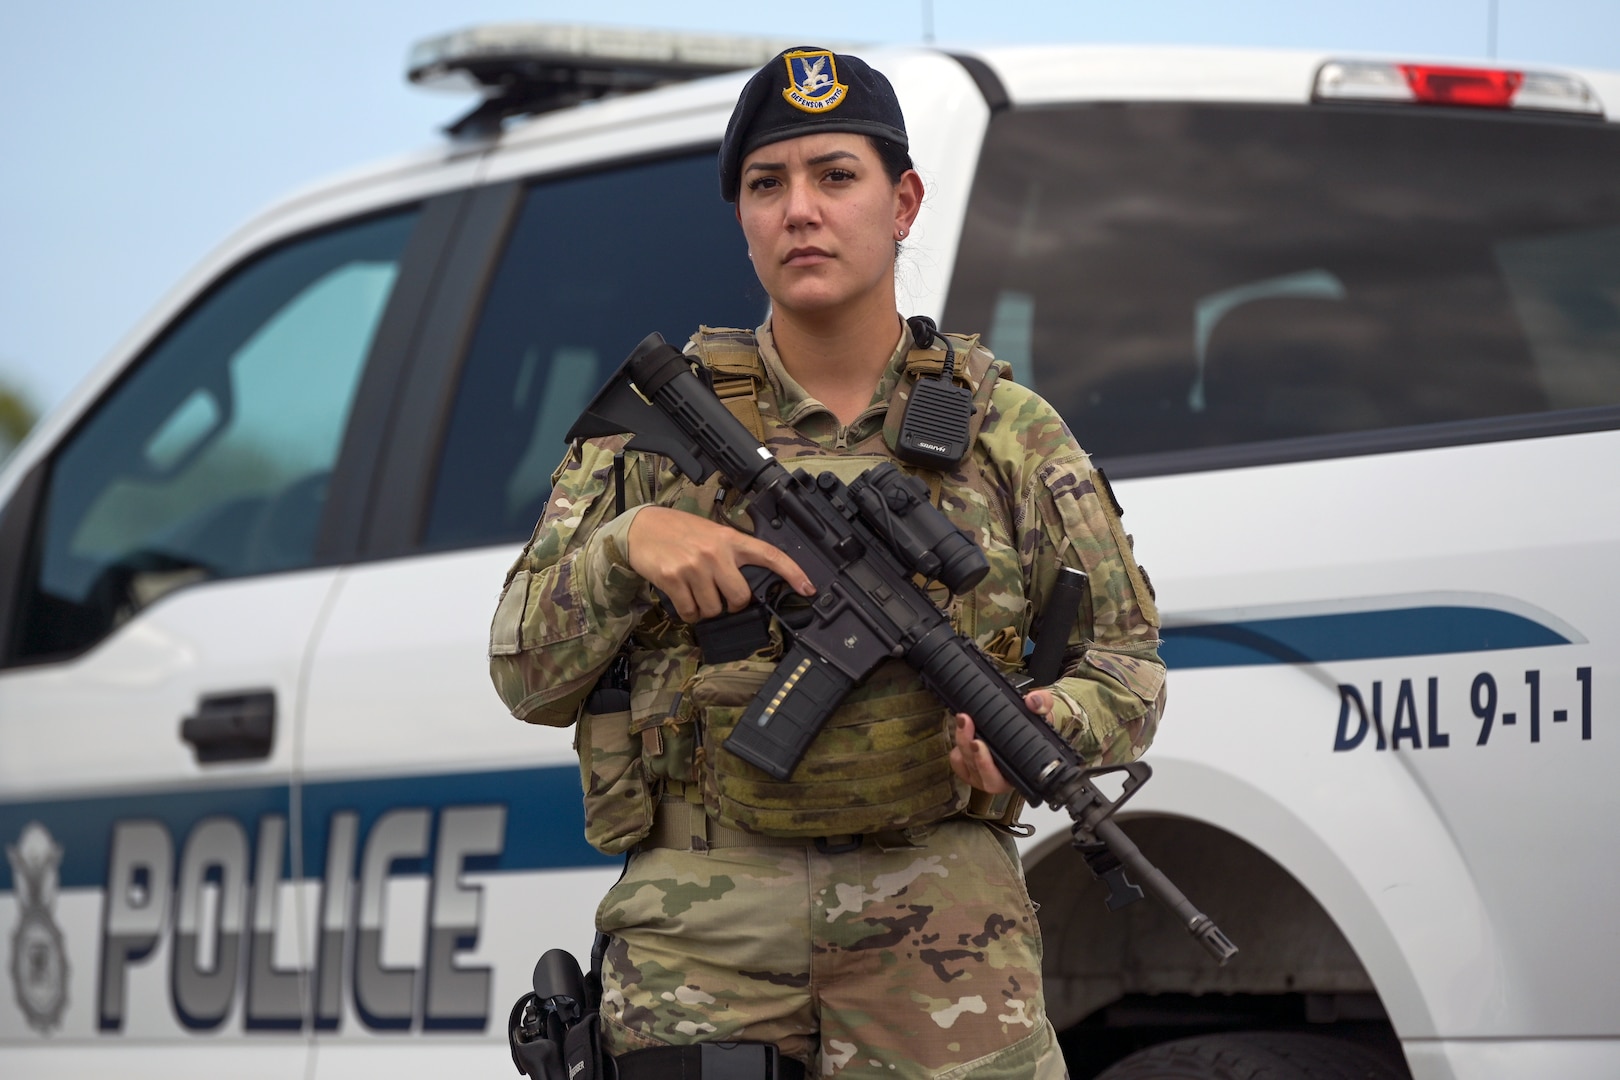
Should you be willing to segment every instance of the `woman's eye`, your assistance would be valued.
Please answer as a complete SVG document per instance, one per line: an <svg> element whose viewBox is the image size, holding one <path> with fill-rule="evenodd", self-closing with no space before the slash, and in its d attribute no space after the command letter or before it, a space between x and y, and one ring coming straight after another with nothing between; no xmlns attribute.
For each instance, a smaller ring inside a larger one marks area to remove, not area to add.
<svg viewBox="0 0 1620 1080"><path fill-rule="evenodd" d="M769 187L777 186L777 178L770 176L759 176L748 182L748 190L753 191L763 190Z"/></svg>
<svg viewBox="0 0 1620 1080"><path fill-rule="evenodd" d="M840 182L848 181L854 179L855 175L852 171L844 169L832 169L826 174L826 178L831 181Z"/></svg>

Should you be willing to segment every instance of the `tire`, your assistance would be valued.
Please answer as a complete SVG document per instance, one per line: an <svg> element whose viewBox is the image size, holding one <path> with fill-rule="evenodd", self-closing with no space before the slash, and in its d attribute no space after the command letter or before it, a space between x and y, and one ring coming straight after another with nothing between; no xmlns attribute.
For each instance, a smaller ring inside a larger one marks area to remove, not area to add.
<svg viewBox="0 0 1620 1080"><path fill-rule="evenodd" d="M1097 1076L1096 1080L1410 1080L1404 1064L1395 1063L1372 1049L1347 1040L1318 1035L1275 1032L1244 1032L1182 1039L1155 1045L1124 1058Z"/></svg>

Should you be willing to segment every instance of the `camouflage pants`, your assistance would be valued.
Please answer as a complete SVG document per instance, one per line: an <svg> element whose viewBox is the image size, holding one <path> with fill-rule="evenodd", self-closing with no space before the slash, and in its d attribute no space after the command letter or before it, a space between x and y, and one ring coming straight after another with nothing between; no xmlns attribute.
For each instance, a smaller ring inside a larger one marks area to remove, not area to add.
<svg viewBox="0 0 1620 1080"><path fill-rule="evenodd" d="M894 1078L1057 1079L1067 1075L1042 1003L1039 930L1012 843L980 823L958 820L937 825L917 846L823 854L815 846L718 848L707 852L660 849L638 852L597 911L598 928L614 937L604 964L603 1038L609 1053L710 1040L770 1041L809 1067L811 1076L870 1075L876 1070Z"/></svg>

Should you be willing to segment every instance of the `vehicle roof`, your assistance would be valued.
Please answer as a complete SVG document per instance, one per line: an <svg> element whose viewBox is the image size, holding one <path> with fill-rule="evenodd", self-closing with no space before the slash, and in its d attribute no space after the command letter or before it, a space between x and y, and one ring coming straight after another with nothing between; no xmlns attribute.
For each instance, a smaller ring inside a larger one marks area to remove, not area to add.
<svg viewBox="0 0 1620 1080"><path fill-rule="evenodd" d="M1308 104L1319 67L1330 60L1360 60L1555 72L1584 78L1604 104L1609 121L1620 120L1620 73L1579 69L1539 62L1339 50L1295 50L1213 47L1083 45L1036 45L986 48L972 51L995 70L1015 105L1033 105L1072 101L1216 101Z"/></svg>
<svg viewBox="0 0 1620 1080"><path fill-rule="evenodd" d="M1066 44L962 48L919 46L876 46L862 53L876 66L921 54L946 54L979 58L997 75L1014 106L1093 101L1198 101L1250 103L1308 104L1319 66L1332 59L1382 60L1554 71L1584 78L1603 102L1608 122L1620 122L1620 73L1537 63L1320 50L1124 45L1072 45ZM298 189L274 206L276 213L309 198L325 199L343 188L367 188L382 180L432 168L459 157L578 135L585 131L621 128L689 113L728 113L750 72L734 72L634 94L597 100L516 121L494 138L443 139L416 152L360 167Z"/></svg>
<svg viewBox="0 0 1620 1080"><path fill-rule="evenodd" d="M861 53L877 67L920 54L943 53L980 59L997 75L1014 106L1093 101L1196 101L1295 104L1310 103L1315 76L1322 63L1337 59L1376 60L1559 72L1585 78L1603 102L1609 122L1620 122L1620 73L1531 62L1483 60L1479 58L1384 54L1347 50L1295 50L1190 46L1061 44L957 48L946 46L875 46ZM430 150L331 179L298 194L327 190L336 184L361 182L438 158L457 146L464 152L515 146L607 127L631 126L684 113L729 112L750 72L737 72L681 83L646 92L588 102L513 122L498 138L445 140Z"/></svg>

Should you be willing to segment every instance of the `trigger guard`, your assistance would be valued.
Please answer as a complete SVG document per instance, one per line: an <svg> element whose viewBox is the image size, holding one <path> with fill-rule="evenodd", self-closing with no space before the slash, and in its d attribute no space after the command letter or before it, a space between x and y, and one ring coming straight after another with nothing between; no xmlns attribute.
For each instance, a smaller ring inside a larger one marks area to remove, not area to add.
<svg viewBox="0 0 1620 1080"><path fill-rule="evenodd" d="M805 629L815 618L813 610L808 600L800 596L780 575L765 567L750 564L743 566L741 570L758 603L768 610L790 634Z"/></svg>

